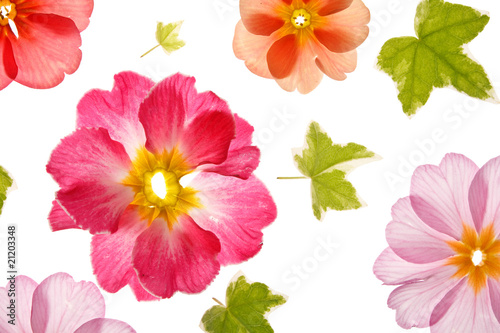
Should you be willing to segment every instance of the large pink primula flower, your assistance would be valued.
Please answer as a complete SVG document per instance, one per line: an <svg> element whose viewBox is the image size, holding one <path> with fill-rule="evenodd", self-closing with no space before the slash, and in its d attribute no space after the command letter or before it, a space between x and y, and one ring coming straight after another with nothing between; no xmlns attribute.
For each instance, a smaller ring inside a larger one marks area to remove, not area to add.
<svg viewBox="0 0 500 333"><path fill-rule="evenodd" d="M20 275L8 283L6 288L0 288L0 302L2 317L0 321L0 332L5 333L111 333L135 333L136 331L126 323L117 320L104 318L105 314L105 302L98 288L94 283L83 281L76 283L71 276L65 273L56 273L47 278L39 284L28 277Z"/></svg>
<svg viewBox="0 0 500 333"><path fill-rule="evenodd" d="M66 73L71 74L75 72L80 65L82 54L80 49L81 43L80 33L88 26L93 7L93 0L0 0L0 91L14 81L32 88L51 88L62 82Z"/></svg>
<svg viewBox="0 0 500 333"><path fill-rule="evenodd" d="M220 266L242 262L258 253L262 245L262 229L276 219L276 207L267 189L252 173L259 163L259 149L251 145L252 127L247 122L231 112L226 103L211 92L197 93L194 87L195 79L178 74L168 78L155 85L148 79L132 72L115 75L115 86L111 92L96 90L89 92L78 104L77 130L63 140L54 151L47 166L48 171L61 186L49 218L52 229L79 228L89 230L94 236L92 242L92 264L99 283L107 292L116 292L129 283L139 301L171 297L175 292L196 293L204 290L219 272ZM199 171L188 186L181 181L182 176Z"/></svg>
<svg viewBox="0 0 500 333"><path fill-rule="evenodd" d="M315 89L322 79L323 73L335 80L346 80L346 73L350 73L356 68L357 58L356 48L367 38L369 31L367 25L370 19L370 12L361 0L240 0L241 21L236 25L233 47L236 57L245 61L246 66L255 74L265 78L274 79L284 90L291 91L296 89L304 95Z"/></svg>
<svg viewBox="0 0 500 333"><path fill-rule="evenodd" d="M491 160L479 169L472 161L461 155L449 154L444 158L439 166L425 165L416 169L411 182L410 196L400 200L393 206L392 213L393 220L387 226L386 235L389 246L378 258L374 266L375 275L386 284L399 286L389 295L388 306L396 310L396 320L402 328L421 327L430 327L432 332L446 332L489 333L500 332L500 157Z"/></svg>

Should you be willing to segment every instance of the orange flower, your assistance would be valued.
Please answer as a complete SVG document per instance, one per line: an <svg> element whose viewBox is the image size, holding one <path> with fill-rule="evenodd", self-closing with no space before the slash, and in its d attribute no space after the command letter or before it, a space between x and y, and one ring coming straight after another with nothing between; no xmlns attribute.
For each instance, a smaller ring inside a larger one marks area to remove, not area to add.
<svg viewBox="0 0 500 333"><path fill-rule="evenodd" d="M236 56L245 61L246 66L255 74L267 78L275 79L282 88L288 91L297 90L304 94L311 92L320 82L324 74L335 80L345 80L346 74L354 71L357 61L356 48L367 38L369 30L367 25L370 19L370 12L361 0L240 0L241 21L236 25L233 47Z"/></svg>

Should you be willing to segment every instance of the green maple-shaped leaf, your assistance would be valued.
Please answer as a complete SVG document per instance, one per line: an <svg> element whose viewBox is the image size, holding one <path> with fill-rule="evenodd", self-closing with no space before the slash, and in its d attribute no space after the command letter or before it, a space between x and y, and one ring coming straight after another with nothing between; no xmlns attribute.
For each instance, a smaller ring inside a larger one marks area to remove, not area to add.
<svg viewBox="0 0 500 333"><path fill-rule="evenodd" d="M378 57L378 67L391 76L396 83L399 91L398 97L402 104L404 112L409 116L415 114L417 110L427 102L434 87L439 88L450 86L473 97L483 100L496 100L495 92L482 66L470 58L464 45L473 40L484 28L489 20L489 16L470 7L446 2L442 0L424 0L418 5L415 21L415 29L417 37L401 37L388 40L384 45Z"/></svg>
<svg viewBox="0 0 500 333"><path fill-rule="evenodd" d="M6 170L0 166L0 214L1 214L4 202L6 199L8 189L12 187L13 183L13 179L11 178Z"/></svg>
<svg viewBox="0 0 500 333"><path fill-rule="evenodd" d="M266 318L270 311L274 308L285 303L287 299L286 296L278 294L269 289L266 285L258 282L252 283L247 282L246 278L240 271L230 282L226 292L226 306L221 304L212 307L203 315L200 326L203 331L211 333L270 333L274 332Z"/></svg>
<svg viewBox="0 0 500 333"><path fill-rule="evenodd" d="M154 47L140 57L143 57L158 47L161 46L168 55L174 51L179 49L185 45L184 41L179 39L179 32L182 25L183 21L173 22L166 25L160 22L157 23L156 38L159 44Z"/></svg>
<svg viewBox="0 0 500 333"><path fill-rule="evenodd" d="M346 145L334 144L331 139L320 127L318 123L312 122L306 135L306 140L305 147L294 149L294 159L298 168L302 174L311 179L312 208L315 216L318 220L322 219L327 209L344 210L357 209L365 205L363 201L358 197L356 190L353 186L346 178L349 172L356 167L369 162L380 159L378 155L368 150L364 146L354 143L350 143Z"/></svg>

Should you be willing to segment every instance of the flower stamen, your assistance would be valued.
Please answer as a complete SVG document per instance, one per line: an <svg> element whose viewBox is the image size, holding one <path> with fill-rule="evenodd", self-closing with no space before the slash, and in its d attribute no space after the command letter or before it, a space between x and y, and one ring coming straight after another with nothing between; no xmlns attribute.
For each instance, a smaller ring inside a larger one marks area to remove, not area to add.
<svg viewBox="0 0 500 333"><path fill-rule="evenodd" d="M475 266L483 266L484 264L484 262L485 256L481 250L478 249L472 253L471 261L472 261Z"/></svg>
<svg viewBox="0 0 500 333"><path fill-rule="evenodd" d="M191 172L189 166L187 166L181 154L175 149L170 152L165 152L161 154L152 154L144 148L138 151L136 159L133 162L133 168L128 175L122 182L124 185L132 187L136 193L135 197L131 204L137 207L143 217L151 223L158 217L163 218L168 224L170 228L176 223L178 215L186 214L190 209L201 206L196 195L197 191L189 187L183 187L179 182L181 178Z"/></svg>
<svg viewBox="0 0 500 333"><path fill-rule="evenodd" d="M295 28L300 29L301 29L305 28L309 26L311 22L311 16L304 8L300 9L294 10L291 18L291 22Z"/></svg>
<svg viewBox="0 0 500 333"><path fill-rule="evenodd" d="M496 235L493 224L484 227L478 235L475 229L467 225L462 226L464 227L461 241L448 241L447 243L456 253L456 255L448 259L447 264L458 267L454 276L456 278L462 278L467 276L469 284L477 293L485 287L489 276L495 279L500 279L500 240L496 240Z"/></svg>
<svg viewBox="0 0 500 333"><path fill-rule="evenodd" d="M16 7L14 3L13 5L9 0L0 0L0 24L1 26L5 26L9 24L9 20L14 20L17 15Z"/></svg>

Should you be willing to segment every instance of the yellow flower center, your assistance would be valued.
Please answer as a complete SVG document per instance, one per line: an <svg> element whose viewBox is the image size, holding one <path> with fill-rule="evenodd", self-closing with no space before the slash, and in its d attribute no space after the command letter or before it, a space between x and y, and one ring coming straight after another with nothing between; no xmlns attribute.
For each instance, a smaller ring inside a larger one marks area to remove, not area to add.
<svg viewBox="0 0 500 333"><path fill-rule="evenodd" d="M16 7L16 5L12 3L8 0L0 0L0 25L3 26L9 25L9 20L13 21L15 18L17 14Z"/></svg>
<svg viewBox="0 0 500 333"><path fill-rule="evenodd" d="M276 8L276 13L285 22L279 30L277 34L279 38L292 34L296 35L298 46L304 46L308 40L314 39L314 30L324 27L327 23L327 19L324 17L319 15L320 7L320 2L316 1L293 0L291 4L281 3Z"/></svg>
<svg viewBox="0 0 500 333"><path fill-rule="evenodd" d="M182 187L179 181L182 177L192 172L192 168L187 164L181 154L177 149L159 154L150 153L146 148L142 148L137 151L137 156L132 163L133 167L126 178L122 180L122 184L132 187L136 193L131 205L136 205L143 218L147 219L151 224L156 218L161 218L167 222L170 229L172 228L180 215L187 214L190 209L201 206L196 195L197 191L189 187Z"/></svg>
<svg viewBox="0 0 500 333"><path fill-rule="evenodd" d="M462 278L468 276L469 285L474 288L476 295L484 287L486 286L488 277L498 280L500 280L500 240L496 239L493 223L481 229L479 236L474 228L464 224L464 229L461 241L450 241L446 243L456 252L456 255L447 260L447 265L457 266L457 271L453 276L457 278Z"/></svg>
<svg viewBox="0 0 500 333"><path fill-rule="evenodd" d="M301 8L302 9L298 9L294 10L291 18L291 22L295 28L300 29L302 29L308 27L311 23L311 16L305 9Z"/></svg>

